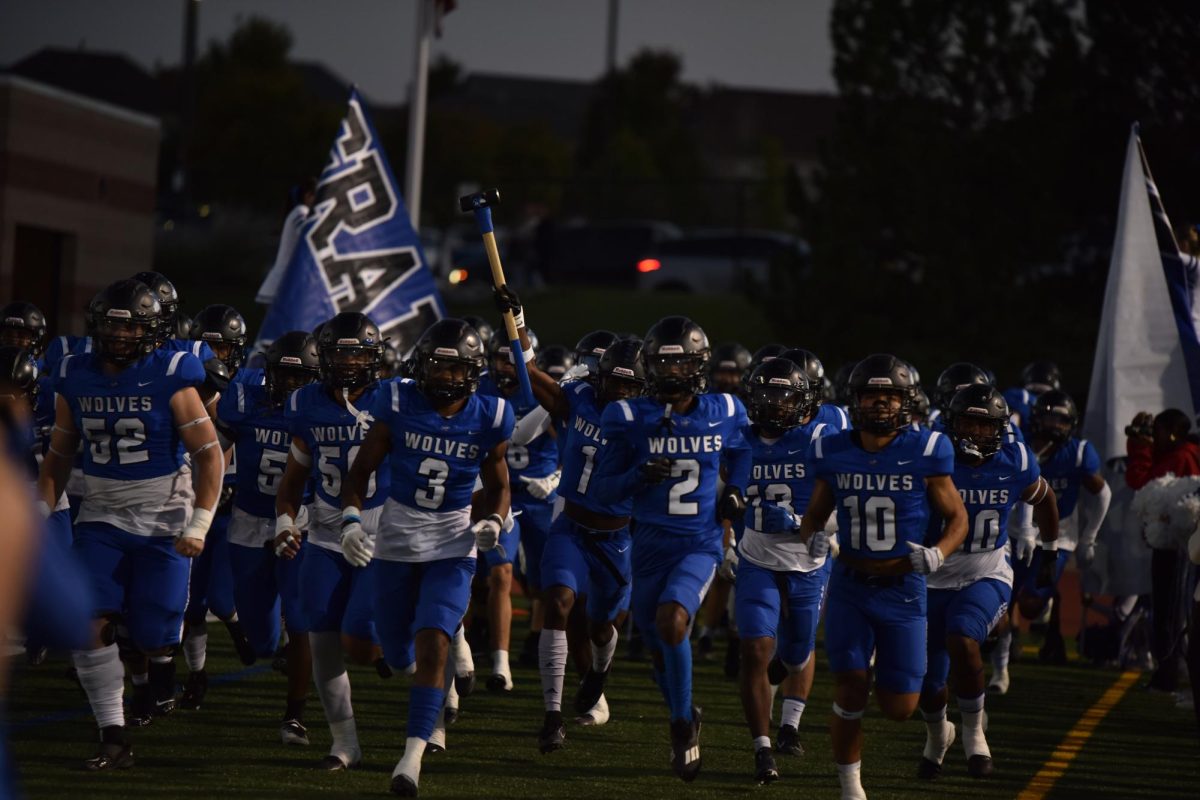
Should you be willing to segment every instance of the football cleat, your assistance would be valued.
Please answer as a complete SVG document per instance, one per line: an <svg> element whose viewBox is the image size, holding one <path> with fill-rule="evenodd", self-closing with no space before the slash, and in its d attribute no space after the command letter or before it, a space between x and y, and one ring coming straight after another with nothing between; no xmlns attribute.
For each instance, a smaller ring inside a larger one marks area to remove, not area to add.
<svg viewBox="0 0 1200 800"><path fill-rule="evenodd" d="M679 778L688 783L693 782L701 770L701 757L699 743L701 724L701 709L693 705L691 721L679 720L672 721L670 726L672 746L671 763L672 769Z"/></svg>
<svg viewBox="0 0 1200 800"><path fill-rule="evenodd" d="M566 733L561 712L557 711L548 711L545 716L544 723L538 735L538 745L540 753L547 754L562 749L565 743Z"/></svg>
<svg viewBox="0 0 1200 800"><path fill-rule="evenodd" d="M611 716L608 704L604 695L602 694L596 704L583 715L576 717L575 722L583 726L600 726L606 724L609 720Z"/></svg>
<svg viewBox="0 0 1200 800"><path fill-rule="evenodd" d="M988 777L993 774L994 768L993 759L989 756L979 754L968 757L968 774L973 778L979 779Z"/></svg>
<svg viewBox="0 0 1200 800"><path fill-rule="evenodd" d="M401 773L393 776L390 786L390 792L395 795L403 797L418 797L418 787L417 782L407 775Z"/></svg>
<svg viewBox="0 0 1200 800"><path fill-rule="evenodd" d="M609 671L600 672L589 667L583 678L575 695L574 704L575 711L580 715L586 714L596 706L602 696Z"/></svg>
<svg viewBox="0 0 1200 800"><path fill-rule="evenodd" d="M1010 678L1008 669L1006 668L995 670L987 686L987 690L993 694L1002 695L1006 694L1010 685Z"/></svg>
<svg viewBox="0 0 1200 800"><path fill-rule="evenodd" d="M497 673L489 676L486 683L486 687L488 691L497 693L502 692L511 692L513 689L513 682L510 675L503 673Z"/></svg>
<svg viewBox="0 0 1200 800"><path fill-rule="evenodd" d="M100 748L96 755L84 761L84 768L89 771L99 771L113 769L126 769L134 766L134 758L131 745L126 739L124 729L119 726L110 726L100 730L101 738Z"/></svg>
<svg viewBox="0 0 1200 800"><path fill-rule="evenodd" d="M797 756L803 756L805 752L799 740L798 730L794 727L790 725L782 725L778 731L775 748L777 752L788 755Z"/></svg>
<svg viewBox="0 0 1200 800"><path fill-rule="evenodd" d="M154 721L155 713L155 703L151 689L147 683L140 685L134 685L127 715L127 725L131 727L146 727Z"/></svg>
<svg viewBox="0 0 1200 800"><path fill-rule="evenodd" d="M186 710L199 710L206 694L208 686L207 672L201 669L189 673L184 689L179 701L179 708Z"/></svg>
<svg viewBox="0 0 1200 800"><path fill-rule="evenodd" d="M476 675L473 670L461 675L456 675L454 680L455 688L460 697L466 697L473 693L476 686Z"/></svg>
<svg viewBox="0 0 1200 800"><path fill-rule="evenodd" d="M447 748L446 741L446 731L443 723L440 719L431 734L427 744L426 752L433 754L445 752Z"/></svg>
<svg viewBox="0 0 1200 800"><path fill-rule="evenodd" d="M323 757L318 763L317 768L324 771L343 771L355 768L361 763L361 752L357 752L352 754L337 754L331 753Z"/></svg>
<svg viewBox="0 0 1200 800"><path fill-rule="evenodd" d="M299 720L293 719L288 719L281 723L279 731L282 744L289 745L308 746L310 743L306 728Z"/></svg>
<svg viewBox="0 0 1200 800"><path fill-rule="evenodd" d="M762 747L757 750L755 754L755 781L760 785L766 785L778 780L780 776L770 747Z"/></svg>
<svg viewBox="0 0 1200 800"><path fill-rule="evenodd" d="M943 770L942 761L956 737L955 727L947 721L943 721L945 742L931 741L928 736L924 752L918 766L917 777L922 780L933 780L941 776ZM931 758L931 750L936 751L940 749L941 758Z"/></svg>

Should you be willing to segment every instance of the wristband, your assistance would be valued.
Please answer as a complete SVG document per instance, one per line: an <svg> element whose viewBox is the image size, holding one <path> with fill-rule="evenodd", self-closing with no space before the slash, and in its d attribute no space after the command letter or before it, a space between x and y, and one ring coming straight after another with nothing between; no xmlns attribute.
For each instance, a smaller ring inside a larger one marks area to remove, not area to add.
<svg viewBox="0 0 1200 800"><path fill-rule="evenodd" d="M512 312L511 311L515 329L519 329L525 327L525 319L523 313L523 308L520 308Z"/></svg>
<svg viewBox="0 0 1200 800"><path fill-rule="evenodd" d="M522 353L524 361L527 364L535 360L535 354L532 348L523 349Z"/></svg>
<svg viewBox="0 0 1200 800"><path fill-rule="evenodd" d="M1057 539L1048 541L1043 540L1040 544L1041 549L1048 552L1056 552L1058 549L1058 541Z"/></svg>
<svg viewBox="0 0 1200 800"><path fill-rule="evenodd" d="M185 538L196 539L203 542L210 527L214 516L211 510L203 508L195 508L189 521L186 527L182 533L180 538Z"/></svg>
<svg viewBox="0 0 1200 800"><path fill-rule="evenodd" d="M275 533L278 535L286 530L296 528L295 519L290 515L285 514L277 516L275 523Z"/></svg>
<svg viewBox="0 0 1200 800"><path fill-rule="evenodd" d="M348 506L342 509L341 517L343 526L353 523L361 523L361 511L358 507Z"/></svg>

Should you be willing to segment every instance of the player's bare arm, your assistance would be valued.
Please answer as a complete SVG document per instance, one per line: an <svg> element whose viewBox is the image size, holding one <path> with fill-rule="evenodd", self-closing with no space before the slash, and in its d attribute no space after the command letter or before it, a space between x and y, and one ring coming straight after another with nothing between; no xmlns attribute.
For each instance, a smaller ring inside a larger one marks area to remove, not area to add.
<svg viewBox="0 0 1200 800"><path fill-rule="evenodd" d="M968 530L968 515L961 497L950 476L943 475L926 478L927 494L932 509L941 515L945 521L942 538L938 542L936 546L946 558L961 547L966 538Z"/></svg>

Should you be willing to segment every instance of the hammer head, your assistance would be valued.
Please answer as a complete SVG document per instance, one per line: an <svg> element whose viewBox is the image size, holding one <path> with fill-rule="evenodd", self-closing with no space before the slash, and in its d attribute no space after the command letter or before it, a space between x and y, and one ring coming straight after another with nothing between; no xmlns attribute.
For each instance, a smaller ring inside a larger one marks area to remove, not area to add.
<svg viewBox="0 0 1200 800"><path fill-rule="evenodd" d="M471 212L479 208L494 207L499 204L500 200L499 191L496 189L489 189L460 197L460 209L464 212Z"/></svg>

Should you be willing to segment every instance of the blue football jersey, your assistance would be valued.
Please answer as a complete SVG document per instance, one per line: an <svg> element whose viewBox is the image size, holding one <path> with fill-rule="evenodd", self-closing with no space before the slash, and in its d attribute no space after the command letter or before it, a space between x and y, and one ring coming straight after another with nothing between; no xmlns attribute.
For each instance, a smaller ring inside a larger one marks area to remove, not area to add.
<svg viewBox="0 0 1200 800"><path fill-rule="evenodd" d="M848 414L841 406L831 403L822 403L817 408L810 423L824 423L826 426L825 430L830 432L844 430L851 428L851 424Z"/></svg>
<svg viewBox="0 0 1200 800"><path fill-rule="evenodd" d="M525 445L510 443L505 455L510 475L510 485L517 491L523 484L520 477L537 478L546 477L557 470L559 462L558 444L554 435L547 430ZM506 399L518 421L538 406L525 406L518 394L505 398L489 375L480 379L477 395Z"/></svg>
<svg viewBox="0 0 1200 800"><path fill-rule="evenodd" d="M1040 460L1041 473L1056 494L1060 520L1072 514L1076 507L1083 478L1100 472L1101 464L1097 451L1089 441L1073 437Z"/></svg>
<svg viewBox="0 0 1200 800"><path fill-rule="evenodd" d="M631 496L612 502L602 502L594 489L593 480L600 453L608 442L601 436L602 412L596 398L595 388L587 382L578 381L563 385L563 393L570 410L566 420L565 431L560 437L562 444L562 474L557 494L568 500L593 512L614 517L626 517L632 513L633 500Z"/></svg>
<svg viewBox="0 0 1200 800"><path fill-rule="evenodd" d="M1003 391L1003 395L1009 407L1011 413L1020 415L1020 428L1027 434L1029 430L1029 422L1033 405L1038 396L1021 387L1013 387Z"/></svg>
<svg viewBox="0 0 1200 800"><path fill-rule="evenodd" d="M594 482L600 502L613 503L625 500L632 494L636 536L647 528L674 534L707 537L720 530L716 515L717 489L723 461L727 468L726 483L745 490L751 457L744 433L749 421L739 399L727 394L700 394L690 412L665 419L664 406L651 398L636 398L609 404L603 411L601 435L609 444L602 450ZM654 486L643 485L636 473L647 460L664 457L672 461L672 477Z"/></svg>
<svg viewBox="0 0 1200 800"><path fill-rule="evenodd" d="M760 532L766 532L762 520L764 501L784 507L797 516L802 516L806 509L815 483L815 477L806 461L813 438L833 435L841 431L813 417L809 422L791 429L780 438L769 442L750 430L746 437L752 452L752 465L745 493L748 509L743 521L746 526Z"/></svg>
<svg viewBox="0 0 1200 800"><path fill-rule="evenodd" d="M181 351L188 352L199 359L202 363L216 357L209 344L201 340L195 340L171 338L166 340L160 349L166 350L170 352L176 352Z"/></svg>
<svg viewBox="0 0 1200 800"><path fill-rule="evenodd" d="M218 416L224 424L236 431L234 459L243 467L235 473L236 492L234 502L235 506L256 517L271 518L275 517L275 500L279 483L285 470L292 438L292 426L283 408L274 407L268 401L265 386L234 381L218 403Z"/></svg>
<svg viewBox="0 0 1200 800"><path fill-rule="evenodd" d="M181 389L198 386L204 379L204 366L189 353L156 350L113 376L105 375L95 354L68 355L60 363L55 388L69 403L77 427L85 442L83 469L85 475L114 480L133 481L157 477L177 472L184 462L184 452L170 407L170 399Z"/></svg>
<svg viewBox="0 0 1200 800"><path fill-rule="evenodd" d="M1040 472L1036 459L1023 442L1005 443L998 452L977 466L968 465L963 459L956 459L953 480L968 513L967 537L962 547L963 552L976 553L1003 548L1007 543L1007 521L1011 511L1026 488L1038 480ZM932 545L941 538L942 520L937 514L931 514L927 544Z"/></svg>
<svg viewBox="0 0 1200 800"><path fill-rule="evenodd" d="M511 404L502 398L474 393L458 413L446 419L433 408L414 382L406 379L388 381L377 394L372 407L372 414L376 420L389 426L392 438L390 461L390 496L397 503L420 510L446 512L468 508L481 465L490 451L511 437L515 421Z"/></svg>
<svg viewBox="0 0 1200 800"><path fill-rule="evenodd" d="M949 439L942 433L921 429L903 428L883 450L874 454L862 448L855 431L844 431L829 437L818 437L813 440L809 456L815 475L828 483L835 497L839 543L843 551L862 558L885 559L909 555L908 542L920 543L924 540L929 514L925 478L952 474L954 470L954 451Z"/></svg>
<svg viewBox="0 0 1200 800"><path fill-rule="evenodd" d="M314 480L316 496L329 506L339 509L342 482L366 436L373 419L369 412L377 396L386 392L386 387L380 384L371 385L353 404L360 412L359 418L331 397L326 385L313 382L293 392L285 407L285 416L291 427L292 434L307 445L312 459L311 476ZM390 477L387 459L371 475L362 504L363 511L381 506L387 497Z"/></svg>

